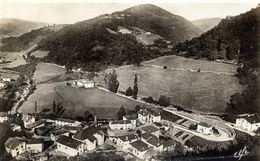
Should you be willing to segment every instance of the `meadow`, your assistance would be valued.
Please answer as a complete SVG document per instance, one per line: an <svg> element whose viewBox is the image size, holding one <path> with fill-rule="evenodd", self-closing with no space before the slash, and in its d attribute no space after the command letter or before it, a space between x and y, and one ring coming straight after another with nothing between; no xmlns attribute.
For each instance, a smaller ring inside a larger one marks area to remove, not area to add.
<svg viewBox="0 0 260 161"><path fill-rule="evenodd" d="M52 110L53 101L59 102L63 102L63 104L66 109L64 116L74 117L78 116L82 116L86 110L90 111L93 114L97 115L98 118L103 119L110 119L108 118L116 119L119 108L123 105L126 110L134 110L136 105L142 105L142 103L137 102L114 94L114 93L107 92L96 88L84 89L86 88L77 88L66 85L66 82L58 82L54 83L39 84L36 90L21 107L21 111L28 113L32 113L34 111L34 107L35 101L37 101L38 113L44 109L48 109Z"/></svg>
<svg viewBox="0 0 260 161"><path fill-rule="evenodd" d="M158 100L161 94L170 97L172 104L178 106L194 111L219 114L225 113L225 107L230 98L230 96L237 92L240 92L245 88L240 85L237 77L233 76L237 67L233 65L197 60L189 59L176 56L165 57L159 58L143 63L143 65L139 67L130 65L117 68L116 69L118 75L119 85L119 91L125 91L129 86L133 87L134 77L135 73L138 77L138 86L139 90L138 95L144 97L152 96L154 100ZM105 75L103 71L95 80L99 83L104 85L103 77ZM167 69L150 66L152 65L168 65ZM198 68L201 68L201 72L197 72ZM223 72L228 72L225 74L218 74ZM212 72L202 72L206 70L210 71ZM111 68L105 71L110 72ZM170 65L173 68L169 68ZM191 69L196 71L191 71Z"/></svg>

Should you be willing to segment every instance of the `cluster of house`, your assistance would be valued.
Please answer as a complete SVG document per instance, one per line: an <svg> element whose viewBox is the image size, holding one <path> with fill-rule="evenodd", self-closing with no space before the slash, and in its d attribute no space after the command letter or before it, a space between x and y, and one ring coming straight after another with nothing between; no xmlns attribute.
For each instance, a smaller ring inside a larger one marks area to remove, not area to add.
<svg viewBox="0 0 260 161"><path fill-rule="evenodd" d="M123 120L116 121L112 121L108 124L111 131L117 130L122 131L128 130L128 134L124 134L119 136L115 135L109 135L109 139L118 146L118 148L124 151L132 154L141 159L148 160L155 156L155 155L164 151L169 151L174 150L176 143L174 140L170 139L166 140L162 140L160 137L160 128L153 123L161 122L161 117L160 113L153 112L146 109L141 109L137 115L129 115L123 116Z"/></svg>
<svg viewBox="0 0 260 161"><path fill-rule="evenodd" d="M36 158L40 156L47 160L46 155L42 155L47 151L50 152L50 150L58 155L72 156L76 156L86 152L91 152L105 143L105 135L107 136L111 143L119 149L132 154L141 159L148 160L154 157L161 152L174 150L176 143L176 141L171 138L166 138L162 139L162 127L158 125L161 120L161 114L150 109L140 109L136 115L129 115L123 116L123 120L109 121L108 128L109 128L105 134L103 128L107 128L107 125L99 126L94 123L90 125L82 125L81 122L74 120L60 118L56 119L36 119L35 115L26 114L22 114L23 125L19 125L13 124L11 129L19 131L23 130L26 133L31 134L31 137L10 137L5 143L6 151L14 157L21 155L30 155L30 157ZM255 131L259 129L260 123L260 118L253 116L244 116L236 119L236 126L247 131ZM197 131L207 135L211 135L214 131L212 127L206 123L200 122L197 126ZM8 120L8 113L0 112L0 122L2 123ZM45 142L53 142L50 145Z"/></svg>
<svg viewBox="0 0 260 161"><path fill-rule="evenodd" d="M50 119L38 119L37 121L35 116L27 114L23 114L22 118L23 122L23 126L22 130L27 133L31 134L31 138L21 137L11 137L6 141L5 145L6 151L12 155L12 157L16 157L20 155L32 155L37 158L39 154L47 150L47 149L43 147L55 147L55 152L60 153L67 156L75 156L81 154L86 151L92 151L97 148L97 146L104 144L105 139L105 135L100 126L93 125L89 126L86 125L84 126L78 121L68 119L64 119L60 118L54 120ZM46 146L46 143L52 140L53 144L48 146Z"/></svg>

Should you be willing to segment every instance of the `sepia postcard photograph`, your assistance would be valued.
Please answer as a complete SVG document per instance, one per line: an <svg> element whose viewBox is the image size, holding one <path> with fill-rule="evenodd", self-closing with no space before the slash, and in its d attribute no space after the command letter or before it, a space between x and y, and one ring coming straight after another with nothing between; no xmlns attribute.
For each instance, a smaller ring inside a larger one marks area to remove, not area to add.
<svg viewBox="0 0 260 161"><path fill-rule="evenodd" d="M0 0L0 161L260 161L260 100L259 96L260 34L260 0L111 0Z"/></svg>

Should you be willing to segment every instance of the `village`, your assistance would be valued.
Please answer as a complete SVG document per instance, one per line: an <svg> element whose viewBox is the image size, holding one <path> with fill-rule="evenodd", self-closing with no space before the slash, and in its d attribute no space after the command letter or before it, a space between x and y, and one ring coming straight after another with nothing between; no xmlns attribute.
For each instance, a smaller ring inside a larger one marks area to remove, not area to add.
<svg viewBox="0 0 260 161"><path fill-rule="evenodd" d="M89 122L60 118L48 118L43 115L34 113L29 114L20 112L13 113L9 112L0 112L0 123L9 122L13 131L21 133L19 136L9 137L5 144L6 151L13 157L19 160L29 158L30 160L39 161L47 160L51 157L56 156L64 156L68 158L74 156L85 155L94 152L107 150L117 152L119 151L124 153L126 158L134 158L134 160L158 160L161 152L174 152L176 144L180 143L184 147L186 151L193 151L192 147L189 147L187 143L191 137L196 136L206 140L221 142L234 140L236 134L234 129L247 133L253 136L259 134L260 119L254 115L242 115L238 117L234 123L227 122L222 120L218 120L195 117L191 114L181 111L176 110L176 108L170 106L168 107L159 107L155 109L143 107L131 115L125 115L121 118L117 120L99 120L95 115L93 120ZM77 88L97 88L93 81L85 80L80 80L67 84L68 85Z"/></svg>

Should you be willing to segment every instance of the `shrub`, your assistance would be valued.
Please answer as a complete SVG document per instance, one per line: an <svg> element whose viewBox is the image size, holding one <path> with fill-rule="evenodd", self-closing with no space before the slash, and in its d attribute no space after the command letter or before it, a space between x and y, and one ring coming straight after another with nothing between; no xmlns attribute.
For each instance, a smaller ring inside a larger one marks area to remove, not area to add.
<svg viewBox="0 0 260 161"><path fill-rule="evenodd" d="M170 102L170 98L164 95L161 95L158 101L158 104L162 106L166 106L165 107L170 105L171 103Z"/></svg>

